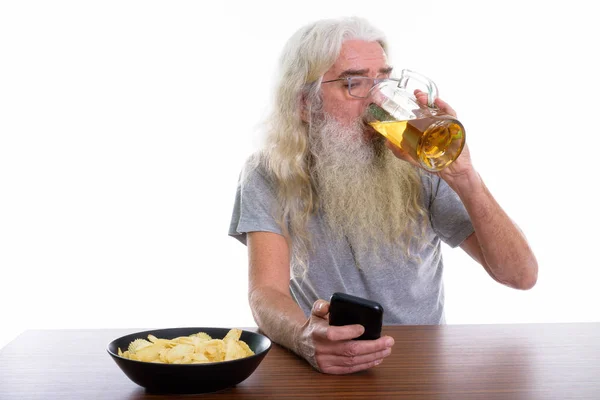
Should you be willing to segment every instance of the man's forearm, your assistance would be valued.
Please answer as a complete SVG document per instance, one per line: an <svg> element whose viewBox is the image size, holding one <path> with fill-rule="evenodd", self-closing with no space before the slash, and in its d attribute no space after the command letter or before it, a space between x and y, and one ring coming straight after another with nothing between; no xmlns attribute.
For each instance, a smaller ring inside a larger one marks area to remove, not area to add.
<svg viewBox="0 0 600 400"><path fill-rule="evenodd" d="M271 288L255 288L249 295L250 306L255 320L262 331L275 342L290 349L298 354L297 341L299 331L305 323L307 319L300 307L291 297Z"/></svg>
<svg viewBox="0 0 600 400"><path fill-rule="evenodd" d="M474 170L448 183L461 199L471 219L484 258L490 273L498 280L513 287L522 288L529 288L533 286L537 278L537 262L530 248L524 235L503 210L493 197L477 172Z"/></svg>

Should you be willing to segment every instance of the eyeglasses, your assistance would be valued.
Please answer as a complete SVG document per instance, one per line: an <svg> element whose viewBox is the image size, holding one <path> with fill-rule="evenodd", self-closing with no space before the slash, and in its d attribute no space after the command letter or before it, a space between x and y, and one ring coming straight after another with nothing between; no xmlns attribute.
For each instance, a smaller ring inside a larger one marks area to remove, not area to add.
<svg viewBox="0 0 600 400"><path fill-rule="evenodd" d="M322 84L340 81L345 81L343 86L347 88L349 95L356 98L367 98L370 92L375 86L381 82L386 81L392 81L400 83L400 79L388 78L373 78L358 76L348 77L335 79L321 82Z"/></svg>

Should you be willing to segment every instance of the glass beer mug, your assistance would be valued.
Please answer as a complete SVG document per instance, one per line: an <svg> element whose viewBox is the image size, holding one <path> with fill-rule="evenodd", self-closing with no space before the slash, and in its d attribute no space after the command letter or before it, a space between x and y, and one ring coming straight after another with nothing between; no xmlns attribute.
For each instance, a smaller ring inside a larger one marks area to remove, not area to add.
<svg viewBox="0 0 600 400"><path fill-rule="evenodd" d="M367 123L391 142L405 151L426 170L434 172L442 170L458 158L465 144L465 131L463 125L454 117L445 113L433 104L438 94L436 84L429 79L415 72L408 70L403 70L399 80L385 80L377 84L371 89L370 96L371 103L367 111ZM428 94L428 104L425 106L418 103L412 90L408 89L410 83L417 83L424 92Z"/></svg>

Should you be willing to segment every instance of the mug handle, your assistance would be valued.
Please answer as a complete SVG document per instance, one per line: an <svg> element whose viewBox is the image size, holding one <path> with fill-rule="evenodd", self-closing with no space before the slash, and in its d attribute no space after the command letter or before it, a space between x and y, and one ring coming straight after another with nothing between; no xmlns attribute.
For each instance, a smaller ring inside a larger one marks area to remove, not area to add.
<svg viewBox="0 0 600 400"><path fill-rule="evenodd" d="M406 89L409 81L414 80L418 82L425 88L428 95L428 107L433 108L437 108L434 104L435 99L438 97L438 90L436 84L431 80L423 75L413 71L407 69L403 69L401 73L400 81L399 86Z"/></svg>

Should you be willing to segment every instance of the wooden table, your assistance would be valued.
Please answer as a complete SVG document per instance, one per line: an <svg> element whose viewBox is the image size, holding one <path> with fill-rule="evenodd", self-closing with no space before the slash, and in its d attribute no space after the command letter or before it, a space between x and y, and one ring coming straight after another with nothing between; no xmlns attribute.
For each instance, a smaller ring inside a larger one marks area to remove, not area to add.
<svg viewBox="0 0 600 400"><path fill-rule="evenodd" d="M179 396L184 399L263 399L320 398L425 399L600 399L600 323L577 323L572 324L460 325L432 326L397 326L384 328L384 333L393 336L396 342L391 356L374 369L346 376L325 375L314 371L307 363L276 344L253 375L236 387L212 394ZM125 376L106 352L106 345L113 339L142 329L122 330L38 330L25 332L0 351L0 400L20 399L162 399L179 397L148 394Z"/></svg>

